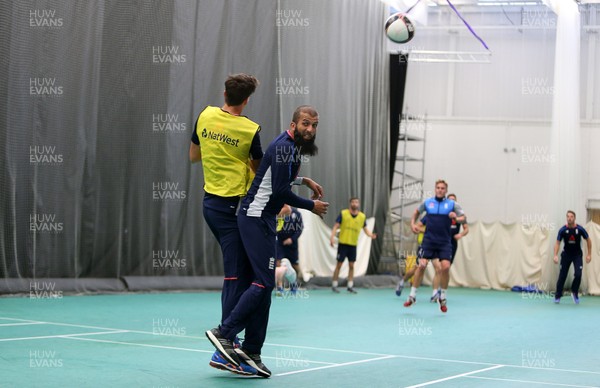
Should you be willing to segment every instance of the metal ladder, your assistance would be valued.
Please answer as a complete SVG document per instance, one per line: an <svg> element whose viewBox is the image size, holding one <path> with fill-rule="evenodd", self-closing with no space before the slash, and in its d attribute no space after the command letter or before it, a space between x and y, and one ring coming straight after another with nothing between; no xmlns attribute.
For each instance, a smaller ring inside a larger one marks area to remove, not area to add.
<svg viewBox="0 0 600 388"><path fill-rule="evenodd" d="M414 210L423 200L423 189L425 158L426 135L429 129L426 115L419 116L403 114L400 124L398 143L398 148L394 170L393 182L389 202L389 212L386 219L386 223L382 254L380 261L380 272L403 273L406 256L412 254L416 255L417 246L416 237L410 228L410 219Z"/></svg>

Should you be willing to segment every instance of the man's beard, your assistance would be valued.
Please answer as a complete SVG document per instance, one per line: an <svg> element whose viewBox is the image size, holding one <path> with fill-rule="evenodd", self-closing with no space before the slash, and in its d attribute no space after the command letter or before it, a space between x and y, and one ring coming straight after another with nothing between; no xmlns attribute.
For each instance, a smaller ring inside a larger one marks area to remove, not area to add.
<svg viewBox="0 0 600 388"><path fill-rule="evenodd" d="M315 143L316 136L309 140L305 140L300 133L296 130L294 133L294 142L297 149L300 155L306 155L313 156L318 153L318 148Z"/></svg>

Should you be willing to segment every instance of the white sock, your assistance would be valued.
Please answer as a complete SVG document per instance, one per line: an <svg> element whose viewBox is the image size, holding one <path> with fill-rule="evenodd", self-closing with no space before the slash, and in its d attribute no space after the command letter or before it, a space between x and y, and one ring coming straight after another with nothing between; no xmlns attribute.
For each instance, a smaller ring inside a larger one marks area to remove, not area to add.
<svg viewBox="0 0 600 388"><path fill-rule="evenodd" d="M442 299L446 299L446 294L447 290L445 289L441 289L441 294L440 298Z"/></svg>
<svg viewBox="0 0 600 388"><path fill-rule="evenodd" d="M417 290L417 288L415 287L411 287L410 295L411 297L416 298Z"/></svg>
<svg viewBox="0 0 600 388"><path fill-rule="evenodd" d="M332 287L337 288L338 286L338 282L339 281L335 280L333 281L332 282Z"/></svg>
<svg viewBox="0 0 600 388"><path fill-rule="evenodd" d="M399 282L399 285L401 288L404 284L404 280L402 277Z"/></svg>
<svg viewBox="0 0 600 388"><path fill-rule="evenodd" d="M437 296L435 295L439 292L438 291L437 289L433 289L432 294L432 296Z"/></svg>
<svg viewBox="0 0 600 388"><path fill-rule="evenodd" d="M348 288L353 288L353 281L348 281Z"/></svg>

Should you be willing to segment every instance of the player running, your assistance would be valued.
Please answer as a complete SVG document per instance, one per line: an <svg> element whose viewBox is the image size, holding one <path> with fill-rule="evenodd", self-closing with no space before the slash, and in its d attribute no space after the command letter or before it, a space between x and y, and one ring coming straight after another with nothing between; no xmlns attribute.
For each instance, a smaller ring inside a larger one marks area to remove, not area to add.
<svg viewBox="0 0 600 388"><path fill-rule="evenodd" d="M411 227L416 234L420 231L416 222L421 213L427 212L427 226L424 234L422 247L419 252L418 265L409 297L404 304L405 307L409 307L416 303L416 296L417 290L421 283L425 269L429 260L437 258L442 262L442 271L449 271L449 262L452 256L451 233L451 223L454 218L458 222L463 222L465 217L461 207L453 201L445 197L447 190L447 183L443 180L438 180L435 184L435 196L427 199L415 211L411 219ZM443 272L442 274L442 288L440 298L438 302L442 312L447 312L447 304L446 297L448 282ZM443 262L448 260L448 265Z"/></svg>

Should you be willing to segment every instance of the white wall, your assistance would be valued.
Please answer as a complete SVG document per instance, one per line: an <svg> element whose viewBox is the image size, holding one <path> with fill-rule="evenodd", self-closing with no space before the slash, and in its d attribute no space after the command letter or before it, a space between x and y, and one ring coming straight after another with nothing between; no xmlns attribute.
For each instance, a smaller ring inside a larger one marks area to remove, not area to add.
<svg viewBox="0 0 600 388"><path fill-rule="evenodd" d="M548 185L549 163L551 156L543 153L549 146L549 137L543 141L544 133L550 130L541 126L511 126L499 123L447 123L439 121L432 123L426 149L425 188L432 189L436 179L445 179L449 184L449 191L457 194L459 201L468 213L470 220L511 222L521 220L521 214L541 212L546 210L548 197L544 195L549 189Z"/></svg>
<svg viewBox="0 0 600 388"><path fill-rule="evenodd" d="M593 125L585 126L582 129L582 154L585 162L584 167L584 185L583 192L587 194L587 199L600 199L600 122Z"/></svg>

